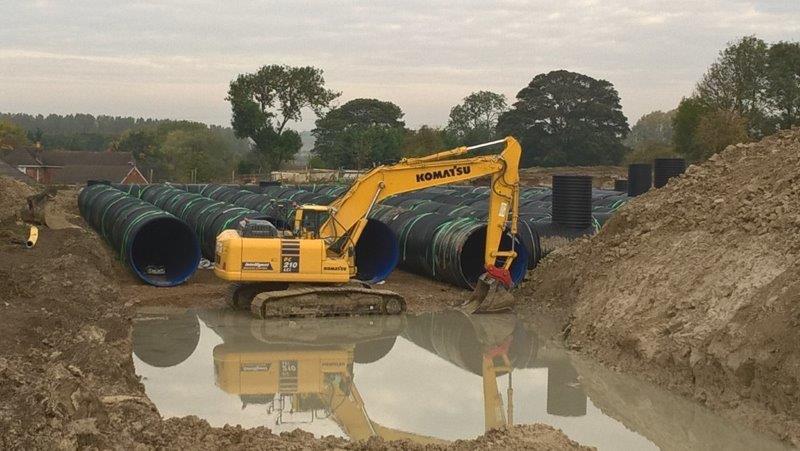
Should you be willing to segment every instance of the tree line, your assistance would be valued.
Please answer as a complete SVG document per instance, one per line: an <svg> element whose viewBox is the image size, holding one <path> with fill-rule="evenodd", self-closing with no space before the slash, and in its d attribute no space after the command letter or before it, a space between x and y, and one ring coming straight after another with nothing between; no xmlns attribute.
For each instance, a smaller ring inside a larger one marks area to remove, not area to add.
<svg viewBox="0 0 800 451"><path fill-rule="evenodd" d="M612 83L562 69L537 75L519 92L511 105L502 94L485 91L473 92L452 108L446 125L442 128L425 125L416 130L406 128L401 107L389 101L365 98L352 100L337 106L332 103L341 94L325 89L322 71L312 67L265 66L255 74L243 75L233 82L229 94L234 113L233 127L239 137L251 138L261 168L274 168L289 160L299 148L298 141L285 126L289 121L299 119L302 107L310 108L317 116L313 133L315 139L313 166L361 168L457 146L475 144L511 135L520 139L523 149L522 166L598 165L627 163L680 155L692 161L702 160L734 143L760 138L773 132L800 124L800 42L780 42L770 45L751 35L728 44L698 83L694 92L670 112L655 111L644 116L631 128L621 108L619 95ZM266 143L260 145L251 130L255 123L281 145ZM302 88L289 90L293 80Z"/></svg>
<svg viewBox="0 0 800 451"><path fill-rule="evenodd" d="M148 173L152 170L159 180L190 181L193 175L198 180L216 180L227 179L237 163L249 153L250 146L247 142L236 137L232 128L187 121L80 114L56 115L39 115L3 113L0 117L0 148L13 148L40 145L45 149L55 149L97 151L131 151L139 165Z"/></svg>
<svg viewBox="0 0 800 451"><path fill-rule="evenodd" d="M516 102L509 106L504 95L487 91L473 92L452 108L447 125L442 128L427 126L414 130L406 128L401 107L389 101L367 98L354 99L337 106L332 104L341 94L326 88L322 70L317 68L270 65L250 74L242 74L231 82L228 98L233 110L232 125L238 137L249 139L253 148L252 163L263 170L273 170L292 159L301 146L298 133L286 127L290 122L300 120L305 109L316 114L312 166L333 168L367 168L378 164L393 163L404 157L423 155L447 148L490 141L500 136L515 135L523 145L523 165L615 164L621 160L626 150L621 141L629 131L627 119L621 111L619 95L610 82L562 70L536 76L517 96Z"/></svg>
<svg viewBox="0 0 800 451"><path fill-rule="evenodd" d="M322 69L309 66L266 65L253 73L241 74L231 81L226 99L231 105L233 128L210 126L196 122L88 115L84 114L36 116L21 114L0 114L0 147L41 142L45 147L87 150L115 149L131 152L145 168L155 168L163 178L209 180L226 178L231 171L266 174L292 161L303 145L299 132L290 128L307 114L315 114L313 158L307 163L312 167L341 168L367 168L458 146L471 145L513 135L523 144L522 166L597 165L649 161L657 157L681 155L693 161L702 160L730 144L750 140L800 124L800 42L768 43L749 35L729 44L698 82L693 93L670 112L655 111L641 117L631 129L621 108L619 94L611 82L562 69L537 75L509 101L504 95L484 90L472 92L451 108L447 124L441 127L424 125L415 130L406 126L402 109L391 101L364 97L337 104L340 93L326 87Z"/></svg>
<svg viewBox="0 0 800 451"><path fill-rule="evenodd" d="M756 140L780 130L800 125L800 42L779 42L770 44L754 36L746 36L728 44L698 82L692 94L682 99L675 110L665 112L657 111L643 116L632 129L626 144L633 148L628 160L645 160L667 155L680 155L692 161L702 161L732 144Z"/></svg>

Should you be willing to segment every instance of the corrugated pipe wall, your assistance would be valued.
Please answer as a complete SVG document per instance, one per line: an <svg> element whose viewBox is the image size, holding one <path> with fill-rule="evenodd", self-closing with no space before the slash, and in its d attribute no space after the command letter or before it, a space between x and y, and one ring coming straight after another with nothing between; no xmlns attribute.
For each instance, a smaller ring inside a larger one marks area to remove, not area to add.
<svg viewBox="0 0 800 451"><path fill-rule="evenodd" d="M142 281L157 286L173 286L183 283L193 275L197 268L200 258L200 251L198 241L186 223L180 219L148 203L105 184L97 184L84 188L79 195L78 202L79 210L88 223L117 251L124 262Z"/></svg>

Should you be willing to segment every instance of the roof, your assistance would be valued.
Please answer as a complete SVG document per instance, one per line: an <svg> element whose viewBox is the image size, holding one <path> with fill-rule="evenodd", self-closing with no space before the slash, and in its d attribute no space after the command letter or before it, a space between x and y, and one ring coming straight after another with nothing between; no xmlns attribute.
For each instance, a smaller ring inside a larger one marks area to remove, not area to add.
<svg viewBox="0 0 800 451"><path fill-rule="evenodd" d="M0 176L10 177L23 182L32 186L35 186L36 184L35 180L34 180L23 173L16 168L1 160L0 161Z"/></svg>
<svg viewBox="0 0 800 451"><path fill-rule="evenodd" d="M66 166L56 169L53 173L51 183L58 184L81 184L91 180L107 180L113 183L121 183L134 166L127 164L122 165L94 165Z"/></svg>
<svg viewBox="0 0 800 451"><path fill-rule="evenodd" d="M16 148L15 149L3 152L1 156L2 160L12 166L36 166L40 164L34 157L30 149Z"/></svg>
<svg viewBox="0 0 800 451"><path fill-rule="evenodd" d="M75 165L88 166L125 166L129 168L134 159L130 152L115 152L103 151L103 152L89 151L47 150L40 153L39 158L45 165L58 166L71 166Z"/></svg>

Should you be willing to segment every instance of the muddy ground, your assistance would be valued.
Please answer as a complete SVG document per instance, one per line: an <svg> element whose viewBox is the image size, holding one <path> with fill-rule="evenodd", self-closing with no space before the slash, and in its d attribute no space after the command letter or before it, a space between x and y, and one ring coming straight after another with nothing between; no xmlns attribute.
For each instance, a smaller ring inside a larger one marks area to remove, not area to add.
<svg viewBox="0 0 800 451"><path fill-rule="evenodd" d="M61 230L42 228L38 244L29 250L22 244L28 230L15 211L35 189L0 177L0 344L0 449L74 449L78 448L171 449L422 449L410 442L384 442L379 439L358 443L332 437L317 439L302 430L276 436L266 427L245 430L237 426L214 428L196 417L162 419L135 374L131 354L131 321L137 307L159 305L182 306L223 306L226 289L209 271L201 271L195 279L180 287L165 289L142 286L121 264L101 239L76 215L76 191L61 191L53 203L63 209L67 220L80 227ZM525 425L488 433L478 439L453 442L449 449L585 449L556 429L545 425ZM442 308L442 302L461 301L464 291L399 272L384 286L406 294L411 312Z"/></svg>
<svg viewBox="0 0 800 451"><path fill-rule="evenodd" d="M570 346L618 370L634 373L793 445L800 445L800 229L800 129L782 132L761 142L732 146L702 165L691 166L683 176L628 203L593 238L579 240L557 250L543 261L523 290L529 301L521 308L528 316L555 315Z"/></svg>

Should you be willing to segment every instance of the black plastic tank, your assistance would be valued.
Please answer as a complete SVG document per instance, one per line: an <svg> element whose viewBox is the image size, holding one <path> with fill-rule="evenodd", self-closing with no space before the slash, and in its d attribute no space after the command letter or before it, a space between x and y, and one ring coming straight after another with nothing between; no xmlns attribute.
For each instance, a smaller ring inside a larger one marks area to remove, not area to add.
<svg viewBox="0 0 800 451"><path fill-rule="evenodd" d="M592 222L591 212L592 208L592 177L583 175L554 175L552 179L553 187L553 194L552 215L553 221L565 227L575 229L584 229L590 226Z"/></svg>
<svg viewBox="0 0 800 451"><path fill-rule="evenodd" d="M686 169L686 163L685 159L675 158L660 158L654 160L654 185L656 188L660 188L666 185L671 178L678 176L684 173Z"/></svg>
<svg viewBox="0 0 800 451"><path fill-rule="evenodd" d="M631 164L628 168L628 196L633 197L638 196L649 191L652 185L652 166L649 164L642 164Z"/></svg>

